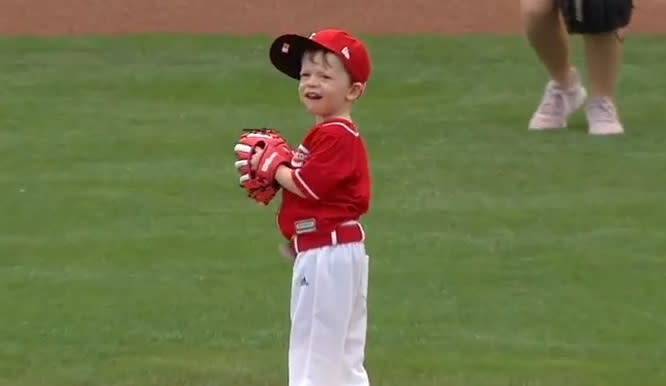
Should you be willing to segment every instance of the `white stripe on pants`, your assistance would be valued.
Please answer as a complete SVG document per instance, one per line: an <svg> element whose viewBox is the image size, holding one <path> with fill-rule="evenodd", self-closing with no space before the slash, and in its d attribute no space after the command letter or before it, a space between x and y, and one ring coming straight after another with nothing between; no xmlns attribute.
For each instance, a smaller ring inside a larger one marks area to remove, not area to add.
<svg viewBox="0 0 666 386"><path fill-rule="evenodd" d="M369 259L366 253L364 244L360 242L323 247L299 253L295 261L293 269L291 301L291 326L289 346L289 386L369 386L369 379L364 364L367 323L367 300Z"/></svg>

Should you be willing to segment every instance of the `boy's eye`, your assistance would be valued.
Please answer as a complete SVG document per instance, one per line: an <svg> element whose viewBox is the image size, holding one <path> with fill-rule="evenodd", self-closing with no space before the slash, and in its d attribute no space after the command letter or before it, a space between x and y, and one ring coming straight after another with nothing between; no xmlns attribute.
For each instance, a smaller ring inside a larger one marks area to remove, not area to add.
<svg viewBox="0 0 666 386"><path fill-rule="evenodd" d="M306 72L303 73L302 72L300 76L303 77L308 77L310 74Z"/></svg>
<svg viewBox="0 0 666 386"><path fill-rule="evenodd" d="M329 80L333 78L329 75L325 75L327 74L323 75L323 78Z"/></svg>

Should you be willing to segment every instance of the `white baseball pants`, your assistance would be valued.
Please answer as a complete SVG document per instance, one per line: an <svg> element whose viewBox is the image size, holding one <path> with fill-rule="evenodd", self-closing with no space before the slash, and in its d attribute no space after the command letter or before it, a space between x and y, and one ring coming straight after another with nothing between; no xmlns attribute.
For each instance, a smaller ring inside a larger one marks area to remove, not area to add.
<svg viewBox="0 0 666 386"><path fill-rule="evenodd" d="M299 253L294 262L291 297L291 326L289 346L289 386L369 386L369 379L364 364L367 322L367 301L369 260L362 242L316 248Z"/></svg>

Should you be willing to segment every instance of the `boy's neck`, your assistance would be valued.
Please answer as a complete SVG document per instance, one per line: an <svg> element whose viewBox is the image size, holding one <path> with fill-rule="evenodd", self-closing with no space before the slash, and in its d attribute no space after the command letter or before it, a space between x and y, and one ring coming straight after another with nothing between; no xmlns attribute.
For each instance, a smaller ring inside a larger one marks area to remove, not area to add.
<svg viewBox="0 0 666 386"><path fill-rule="evenodd" d="M326 121L342 119L340 120L346 120L350 122L353 122L351 115L348 111L347 113L329 115L327 116L316 116L316 124L319 124Z"/></svg>

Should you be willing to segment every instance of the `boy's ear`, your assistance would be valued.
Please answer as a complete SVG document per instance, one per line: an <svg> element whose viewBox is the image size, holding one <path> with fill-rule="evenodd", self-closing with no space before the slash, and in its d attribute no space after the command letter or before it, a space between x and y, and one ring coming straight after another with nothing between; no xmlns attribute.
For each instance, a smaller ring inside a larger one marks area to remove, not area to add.
<svg viewBox="0 0 666 386"><path fill-rule="evenodd" d="M358 82L354 82L350 87L350 88L347 95L348 100L353 101L357 100L361 97L365 90L365 83Z"/></svg>

